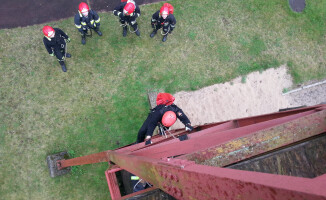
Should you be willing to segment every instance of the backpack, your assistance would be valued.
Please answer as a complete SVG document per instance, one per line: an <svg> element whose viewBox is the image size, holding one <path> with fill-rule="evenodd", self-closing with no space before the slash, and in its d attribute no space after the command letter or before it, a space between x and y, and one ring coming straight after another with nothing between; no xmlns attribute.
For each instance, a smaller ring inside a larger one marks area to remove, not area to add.
<svg viewBox="0 0 326 200"><path fill-rule="evenodd" d="M169 105L173 104L173 103L175 99L171 94L167 93L160 93L157 95L156 104L159 105Z"/></svg>

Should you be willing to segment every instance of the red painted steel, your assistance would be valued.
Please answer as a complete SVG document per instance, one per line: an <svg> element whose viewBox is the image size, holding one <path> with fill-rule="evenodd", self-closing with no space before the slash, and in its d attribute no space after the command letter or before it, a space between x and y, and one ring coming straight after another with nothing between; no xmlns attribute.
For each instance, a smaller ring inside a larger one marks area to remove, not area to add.
<svg viewBox="0 0 326 200"><path fill-rule="evenodd" d="M66 167L80 165L96 163L102 162L106 162L110 161L107 158L107 152L109 151L104 151L106 152L102 152L89 155L81 157L74 158L66 160L59 160L57 161L57 165L59 170Z"/></svg>
<svg viewBox="0 0 326 200"><path fill-rule="evenodd" d="M232 139L226 142L220 143L212 147L186 155L179 157L181 159L186 159L209 165L220 166L225 166L260 154L289 144L303 140L312 136L326 132L326 123L322 123L326 118L326 110L324 110L305 117L299 118L283 124L252 133L252 134Z"/></svg>
<svg viewBox="0 0 326 200"><path fill-rule="evenodd" d="M121 199L121 195L118 182L116 177L115 172L116 172L122 169L120 168L114 168L116 169L110 170L105 171L105 175L107 180L108 185L111 197L112 200L116 200Z"/></svg>
<svg viewBox="0 0 326 200"><path fill-rule="evenodd" d="M122 198L120 199L124 200L122 199L127 199L138 195L152 191L158 189L155 187L150 187L152 188L147 188L147 189L136 192L128 195L122 196Z"/></svg>
<svg viewBox="0 0 326 200"><path fill-rule="evenodd" d="M127 195L123 196L121 196L120 190L116 175L116 172L123 170L123 169L115 165L110 169L105 171L105 173L109 189L111 197L112 200L116 200L125 199L144 193L157 189L156 187L152 187L144 190Z"/></svg>
<svg viewBox="0 0 326 200"><path fill-rule="evenodd" d="M302 200L306 199L317 200L326 200L326 182L322 179L314 179L277 175L214 167L199 165L189 161L176 159L172 159L162 160L139 156L132 156L114 152L108 154L110 160L126 170L138 175L178 199L210 199L243 199L247 200L264 199L284 200L291 199Z"/></svg>
<svg viewBox="0 0 326 200"><path fill-rule="evenodd" d="M147 156L147 157L158 158L169 157L179 155L188 154L194 152L200 151L204 151L207 149L234 139L246 136L252 133L270 128L279 128L275 126L286 123L291 121L314 113L314 111L308 111L301 113L267 121L252 125L220 132L215 132L214 127L198 132L191 134L191 138L192 139L180 142L178 139L175 139L171 142L167 143L163 146L160 145L152 146L130 153L130 155ZM214 155L208 155L207 159L212 157ZM283 130L287 129L287 126L283 126ZM316 134L322 133L321 131ZM202 154L205 158L206 155Z"/></svg>
<svg viewBox="0 0 326 200"><path fill-rule="evenodd" d="M307 199L326 200L326 179L325 175L312 179L277 175L220 168L196 164L193 160L201 162L223 155L225 163L235 162L306 138L315 135L326 132L326 105L321 105L266 115L210 124L199 127L200 131L189 134L189 140L180 141L171 137L165 138L157 136L153 138L153 144L146 146L142 143L128 146L112 151L107 151L73 159L57 161L58 167L62 168L70 166L103 162L113 162L120 167L144 179L178 199ZM122 197L118 190L115 169L105 172L112 195L117 198ZM173 131L174 135L187 134L184 130ZM166 158L178 156L179 159ZM233 157L229 154L238 155Z"/></svg>

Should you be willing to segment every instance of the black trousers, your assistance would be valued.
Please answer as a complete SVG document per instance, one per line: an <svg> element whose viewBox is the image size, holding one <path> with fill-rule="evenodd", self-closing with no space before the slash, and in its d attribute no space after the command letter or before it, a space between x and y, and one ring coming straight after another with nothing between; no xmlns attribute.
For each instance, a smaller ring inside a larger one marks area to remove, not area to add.
<svg viewBox="0 0 326 200"><path fill-rule="evenodd" d="M156 126L154 126L149 123L151 118L152 113L149 113L147 118L144 122L140 129L139 128L137 139L137 143L139 143L144 142L146 134L149 129L153 130L151 131L153 132Z"/></svg>
<svg viewBox="0 0 326 200"><path fill-rule="evenodd" d="M120 18L119 20L121 24L125 24L127 22L134 30L135 32L138 28L138 25L136 21L133 25L132 23L125 20L123 20Z"/></svg>
<svg viewBox="0 0 326 200"><path fill-rule="evenodd" d="M90 29L99 30L100 24L101 23L94 23L96 26L91 27L93 26L83 26L77 30L82 34L82 35L87 34L88 28Z"/></svg>
<svg viewBox="0 0 326 200"><path fill-rule="evenodd" d="M65 51L65 45L67 44L61 44L61 45L60 49L58 49L54 50L54 54L58 60L61 65L60 61L61 62L63 62L64 57L66 52Z"/></svg>
<svg viewBox="0 0 326 200"><path fill-rule="evenodd" d="M156 30L158 30L162 28L163 26L163 31L165 34L171 30L172 32L171 26L170 28L170 24L167 26L165 26L159 23L157 23L155 27Z"/></svg>

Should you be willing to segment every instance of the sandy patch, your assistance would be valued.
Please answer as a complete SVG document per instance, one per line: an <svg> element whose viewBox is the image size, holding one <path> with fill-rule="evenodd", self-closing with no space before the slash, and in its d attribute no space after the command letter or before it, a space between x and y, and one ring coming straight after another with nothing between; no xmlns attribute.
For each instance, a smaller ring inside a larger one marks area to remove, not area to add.
<svg viewBox="0 0 326 200"><path fill-rule="evenodd" d="M315 105L326 101L326 84L321 85L287 95L283 95L283 89L293 87L292 78L288 73L285 64L276 69L269 69L261 73L257 72L252 73L247 76L245 83L241 83L241 77L235 79L230 82L209 86L196 91L188 92L181 91L175 94L175 103L187 114L193 125L201 125L207 123L217 122L275 112L279 111L279 109L299 106L304 105ZM179 120L177 122L172 128L172 129L185 127Z"/></svg>

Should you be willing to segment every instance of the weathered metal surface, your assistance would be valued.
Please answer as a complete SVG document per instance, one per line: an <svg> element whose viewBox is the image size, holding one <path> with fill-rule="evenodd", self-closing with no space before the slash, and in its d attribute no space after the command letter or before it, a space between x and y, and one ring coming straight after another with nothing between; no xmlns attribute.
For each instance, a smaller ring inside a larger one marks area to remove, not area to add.
<svg viewBox="0 0 326 200"><path fill-rule="evenodd" d="M114 152L110 152L108 155L111 160L122 168L140 176L162 190L178 199L234 199L249 199L253 200L257 199L272 199L276 200L294 199L299 200L303 199L320 200L325 200L326 198L326 183L323 179L312 179L261 173L199 165L189 161L174 159L159 160L140 156L132 156Z"/></svg>
<svg viewBox="0 0 326 200"><path fill-rule="evenodd" d="M235 169L268 173L285 175L296 176L301 177L312 178L326 174L326 132L320 137L314 138L302 143L277 151L258 157L254 159L247 160L227 167L229 168Z"/></svg>
<svg viewBox="0 0 326 200"><path fill-rule="evenodd" d="M121 195L118 182L115 173L116 172L122 169L120 168L116 168L109 170L105 171L105 175L107 180L108 185L111 197L112 200L116 200L121 199Z"/></svg>
<svg viewBox="0 0 326 200"><path fill-rule="evenodd" d="M279 134L283 131L289 129L282 124L287 123L291 123L291 121L300 120L304 121L301 117L308 116L316 112L314 111L308 111L296 114L276 119L238 128L219 132L215 132L213 127L190 135L190 140L180 142L179 140L175 139L171 142L167 142L162 145L158 145L152 146L132 152L131 155L145 156L155 158L170 157L179 155L188 154L190 155L182 156L183 159L195 160L197 163L201 163L207 160L210 160L220 154L227 152L232 152L237 151L233 154L238 156L237 150L241 149L243 141L244 143L245 141L244 152L251 152L247 149L254 144L259 143L259 141L266 141L263 145L273 146L273 143L269 144L266 142L277 142L282 143L279 137L275 136L276 138L270 136L269 134L274 132ZM320 134L325 131L325 123L318 126L322 126L322 130L318 130ZM300 135L311 137L310 133L306 134L301 133L301 134L296 133L298 139ZM258 131L264 132L267 129L266 134L253 134ZM265 149L259 149L255 148L256 152L261 152ZM245 158L247 157L239 157L235 162ZM287 137L292 137L294 129ZM296 128L297 131L304 131L300 128ZM288 143L282 144L285 145L294 141L289 140Z"/></svg>
<svg viewBox="0 0 326 200"><path fill-rule="evenodd" d="M267 127L271 127L258 131L249 131L254 133L248 135L244 134L240 137L237 133L246 133L246 129L251 128L257 125L252 125L237 129L234 133L235 137L222 143L218 143L213 147L180 157L190 160L194 160L197 163L213 166L225 166L260 154L304 139L316 135L320 134L326 131L326 110L324 110L283 123L282 118L260 123L258 125L264 125ZM279 125L274 125L277 121L281 122ZM233 132L228 133L233 135ZM301 115L302 113L295 115ZM285 119L290 117L284 117Z"/></svg>
<svg viewBox="0 0 326 200"><path fill-rule="evenodd" d="M106 162L110 161L107 158L107 152L109 151L104 151L106 152L103 152L92 154L85 156L75 158L66 160L58 160L57 162L57 166L59 170L64 168L67 167L71 166L89 164L102 162Z"/></svg>
<svg viewBox="0 0 326 200"><path fill-rule="evenodd" d="M151 145L145 146L141 143L112 151L108 151L68 160L57 161L61 168L70 166L109 161L147 181L178 199L300 199L326 200L326 175L312 179L238 170L215 167L196 164L195 161L200 163L211 164L215 166L223 166L256 156L271 150L326 132L326 105L304 108L267 115L230 121L203 126L203 130L189 134L190 139L185 141L169 138L165 139L159 138ZM176 156L183 159L172 159L165 157ZM173 134L184 134L184 131L177 131ZM113 178L108 178L113 184L117 184ZM313 154L313 149L305 154ZM322 170L320 165L317 170Z"/></svg>

